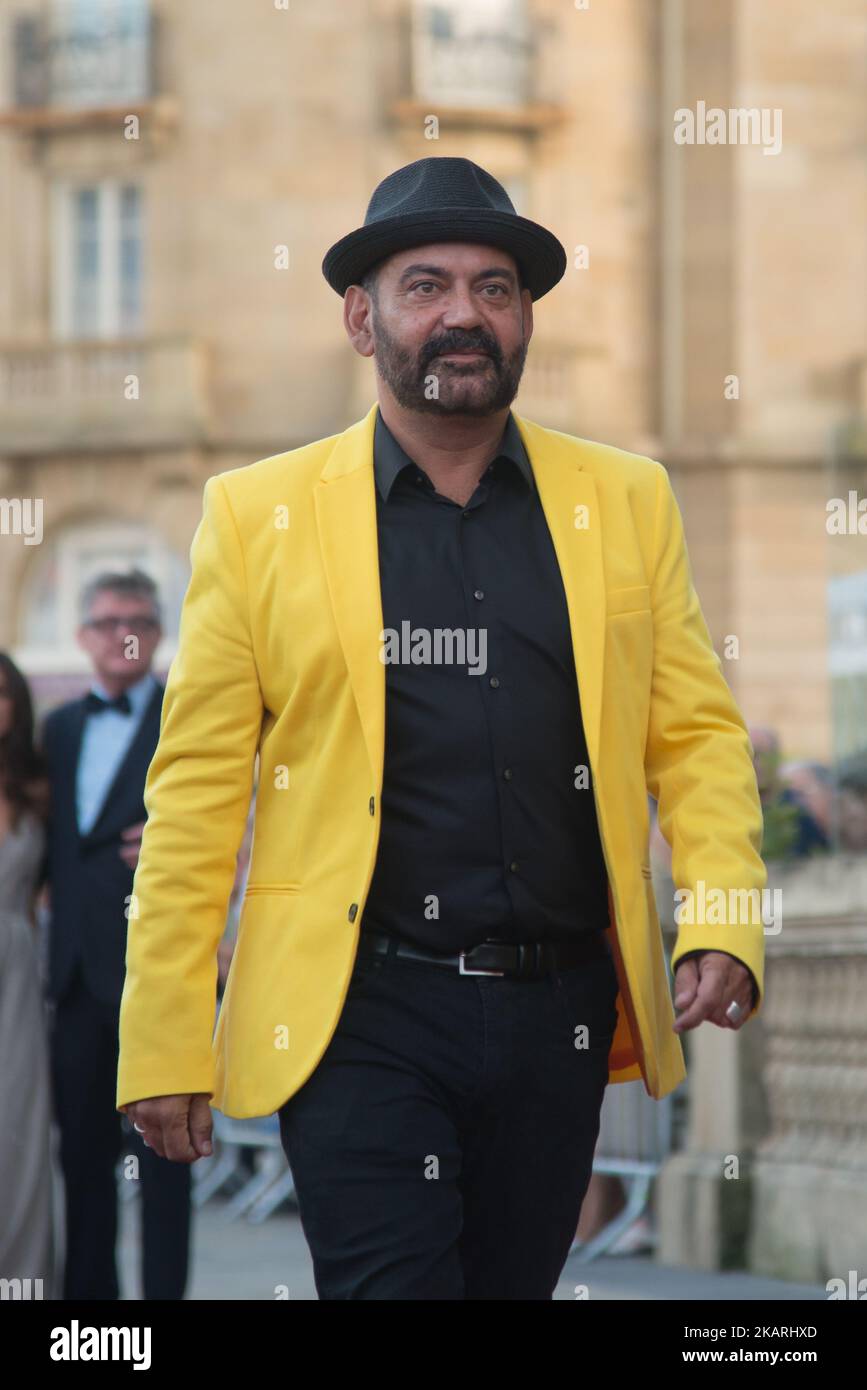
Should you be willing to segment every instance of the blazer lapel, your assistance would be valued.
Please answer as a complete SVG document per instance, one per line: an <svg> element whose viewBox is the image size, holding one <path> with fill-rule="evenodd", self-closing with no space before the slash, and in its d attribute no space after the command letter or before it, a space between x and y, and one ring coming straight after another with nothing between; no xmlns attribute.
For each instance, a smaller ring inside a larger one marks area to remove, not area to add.
<svg viewBox="0 0 867 1390"><path fill-rule="evenodd" d="M52 817L59 826L65 824L73 835L78 833L76 798L77 773L86 714L83 698L68 706L61 717L59 745L52 764Z"/></svg>
<svg viewBox="0 0 867 1390"><path fill-rule="evenodd" d="M380 659L383 625L379 571L377 522L373 462L373 440L377 406L373 406L365 417L339 436L315 488L314 499L321 549L334 616L360 719L378 796L382 786L385 730L385 666Z"/></svg>
<svg viewBox="0 0 867 1390"><path fill-rule="evenodd" d="M583 468L581 450L554 433L516 415L516 422L528 452L558 561L565 589L583 722L591 768L598 764L602 706L606 603L601 516L595 478Z"/></svg>
<svg viewBox="0 0 867 1390"><path fill-rule="evenodd" d="M377 405L373 406L365 417L340 435L321 473L314 496L319 537L333 611L378 792L382 787L385 723L385 668L379 657L383 624L379 569L373 454L373 442ZM592 768L597 766L600 740L606 600L602 551L601 521L595 479L582 466L574 444L517 415L515 419L528 452L560 568L566 596L586 740Z"/></svg>

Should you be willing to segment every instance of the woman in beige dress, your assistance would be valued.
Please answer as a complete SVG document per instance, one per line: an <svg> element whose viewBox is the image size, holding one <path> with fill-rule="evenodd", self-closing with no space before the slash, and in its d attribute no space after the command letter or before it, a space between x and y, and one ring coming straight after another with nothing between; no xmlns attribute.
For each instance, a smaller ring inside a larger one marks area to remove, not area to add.
<svg viewBox="0 0 867 1390"><path fill-rule="evenodd" d="M7 654L0 651L0 1278L13 1281L9 1297L50 1298L54 1295L53 1190L51 1152L51 1102L46 1020L42 998L35 906L45 846L47 806L47 787L42 760L34 745L32 702L26 680Z"/></svg>

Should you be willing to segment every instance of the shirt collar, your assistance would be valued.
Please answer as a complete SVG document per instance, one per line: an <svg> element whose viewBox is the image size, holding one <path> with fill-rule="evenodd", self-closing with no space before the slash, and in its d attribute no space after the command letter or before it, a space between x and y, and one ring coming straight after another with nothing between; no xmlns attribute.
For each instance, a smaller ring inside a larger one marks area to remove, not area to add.
<svg viewBox="0 0 867 1390"><path fill-rule="evenodd" d="M144 710L151 696L156 680L152 672L148 671L137 681L125 690L130 702L133 714L137 716ZM108 700L112 698L100 681L94 680L89 688L104 699Z"/></svg>
<svg viewBox="0 0 867 1390"><path fill-rule="evenodd" d="M377 409L374 437L374 471L377 488L382 499L387 502L396 478L405 467L419 467L404 450L386 424L379 409ZM510 459L516 466L531 492L536 487L529 458L514 417L510 410L497 456Z"/></svg>

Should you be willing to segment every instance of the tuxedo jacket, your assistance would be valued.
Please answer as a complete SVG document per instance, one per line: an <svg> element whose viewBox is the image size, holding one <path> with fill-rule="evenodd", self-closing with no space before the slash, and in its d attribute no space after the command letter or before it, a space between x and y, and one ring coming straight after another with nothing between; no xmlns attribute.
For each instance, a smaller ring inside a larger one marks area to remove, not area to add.
<svg viewBox="0 0 867 1390"><path fill-rule="evenodd" d="M147 821L134 882L120 1023L119 1107L140 1098L183 1092L207 1092L221 1111L239 1118L273 1113L305 1082L323 1055L342 1012L377 853L384 757L385 685L373 459L376 406L341 434L208 478L191 552L192 573L182 610L178 649L168 675L159 738L144 791ZM663 1097L685 1077L648 858L648 789L657 800L660 828L672 847L675 885L698 894L700 883L727 893L763 889L762 816L747 730L715 654L694 588L679 510L664 466L647 458L549 429L515 415L534 473L564 582L596 808L609 883L609 937L619 980L619 1022L608 1059L611 1083L642 1078L650 1096ZM671 967L689 950L721 949L745 962L763 993L762 918L709 912L706 893L678 932ZM259 771L251 858L234 957L214 1032L216 961L259 753Z"/></svg>
<svg viewBox="0 0 867 1390"><path fill-rule="evenodd" d="M148 767L157 745L164 686L157 682L135 734L110 785L94 825L85 835L79 831L76 812L76 778L86 713L84 696L50 711L43 723L42 738L48 765L51 799L43 872L51 892L48 993L55 1001L63 998L79 956L91 994L109 1004L119 1005L124 984L128 902L133 886L133 871L120 856L122 830L145 819L143 792Z"/></svg>

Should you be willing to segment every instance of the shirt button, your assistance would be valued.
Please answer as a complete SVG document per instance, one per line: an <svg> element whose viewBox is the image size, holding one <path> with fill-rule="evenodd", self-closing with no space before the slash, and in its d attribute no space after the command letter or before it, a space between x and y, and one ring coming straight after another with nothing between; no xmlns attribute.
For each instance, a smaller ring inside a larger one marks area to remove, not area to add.
<svg viewBox="0 0 867 1390"><path fill-rule="evenodd" d="M482 600L484 596L484 592L480 589L476 589L474 592L474 598L478 600Z"/></svg>
<svg viewBox="0 0 867 1390"><path fill-rule="evenodd" d="M375 799L372 795L369 800L369 813L372 817L374 815Z"/></svg>
<svg viewBox="0 0 867 1390"><path fill-rule="evenodd" d="M511 780L513 774L511 768L505 768L503 775L505 780Z"/></svg>
<svg viewBox="0 0 867 1390"><path fill-rule="evenodd" d="M348 919L350 922L354 922L356 918L358 909L358 903L354 903L350 905L348 915Z"/></svg>
<svg viewBox="0 0 867 1390"><path fill-rule="evenodd" d="M495 676L491 677L489 682L490 686L494 688L498 688L500 683L498 678Z"/></svg>
<svg viewBox="0 0 867 1390"><path fill-rule="evenodd" d="M468 509L464 509L462 513L463 517L467 518L470 514L470 512Z"/></svg>
<svg viewBox="0 0 867 1390"><path fill-rule="evenodd" d="M518 872L518 865L517 861L512 861L509 867L511 872Z"/></svg>

